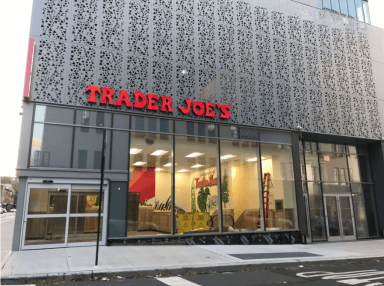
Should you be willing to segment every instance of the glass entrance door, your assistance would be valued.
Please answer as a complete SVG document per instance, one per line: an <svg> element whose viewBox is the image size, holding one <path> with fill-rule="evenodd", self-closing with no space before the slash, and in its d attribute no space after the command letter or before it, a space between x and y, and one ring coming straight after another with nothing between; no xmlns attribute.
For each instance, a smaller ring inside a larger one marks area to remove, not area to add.
<svg viewBox="0 0 384 286"><path fill-rule="evenodd" d="M94 185L49 184L29 184L26 201L27 205L24 215L23 226L23 236L21 245L22 249L30 249L51 248L73 246L95 245L97 239L98 217L98 211L101 207L101 213L100 234L99 239L101 245L105 244L106 239L105 234L106 224L106 220L103 220L106 210L103 202L107 200L103 194L103 201L100 201L98 186ZM102 192L107 196L109 192Z"/></svg>
<svg viewBox="0 0 384 286"><path fill-rule="evenodd" d="M324 200L326 220L328 239L329 241L352 240L356 240L356 235L353 212L351 195L347 194L328 194L324 196Z"/></svg>

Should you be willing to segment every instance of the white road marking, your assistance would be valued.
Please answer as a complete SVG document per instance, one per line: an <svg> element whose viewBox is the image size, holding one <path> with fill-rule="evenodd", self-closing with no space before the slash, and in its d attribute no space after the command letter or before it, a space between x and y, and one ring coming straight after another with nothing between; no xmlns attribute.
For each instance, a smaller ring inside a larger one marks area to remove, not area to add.
<svg viewBox="0 0 384 286"><path fill-rule="evenodd" d="M202 286L184 279L180 277L170 277L168 278L155 278L159 281L167 285L172 286Z"/></svg>
<svg viewBox="0 0 384 286"><path fill-rule="evenodd" d="M369 284L365 284L375 280L379 280L384 279L384 276L369 278L359 279L355 279L357 278L375 276L384 274L384 271L370 270L363 270L359 271L345 272L337 273L321 271L318 271L299 273L296 274L297 276L305 278L319 277L323 276L322 279L325 280L337 280L336 282L349 285L356 285L363 284L366 286L375 286L384 285L383 283L379 282ZM343 280L339 280L340 279L345 279Z"/></svg>

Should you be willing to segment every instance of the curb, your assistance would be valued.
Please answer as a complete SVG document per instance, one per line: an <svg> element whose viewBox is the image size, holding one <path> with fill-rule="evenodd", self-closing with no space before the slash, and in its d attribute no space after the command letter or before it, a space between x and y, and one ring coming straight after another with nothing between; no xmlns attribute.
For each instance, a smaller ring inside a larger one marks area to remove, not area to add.
<svg viewBox="0 0 384 286"><path fill-rule="evenodd" d="M120 276L125 279L134 278L135 275L151 276L152 277L158 275L167 270L176 275L183 275L185 272L190 271L196 272L196 274L207 274L207 272L212 271L220 273L223 272L236 272L243 271L247 269L260 270L264 270L280 268L293 268L319 266L330 265L338 265L360 263L375 262L371 260L377 260L384 261L384 256L375 256L373 257L356 258L346 259L341 259L337 260L333 259L317 261L307 261L285 262L263 263L256 264L252 263L242 263L219 265L198 266L180 267L166 267L147 269L149 268L123 269L99 270L80 271L80 272L75 271L63 273L56 273L29 275L10 276L2 277L1 279L2 285L12 285L33 284L40 280L49 281L58 280L62 281L64 280L73 281L85 279L88 280L94 279L99 276L104 276L108 277L113 276Z"/></svg>

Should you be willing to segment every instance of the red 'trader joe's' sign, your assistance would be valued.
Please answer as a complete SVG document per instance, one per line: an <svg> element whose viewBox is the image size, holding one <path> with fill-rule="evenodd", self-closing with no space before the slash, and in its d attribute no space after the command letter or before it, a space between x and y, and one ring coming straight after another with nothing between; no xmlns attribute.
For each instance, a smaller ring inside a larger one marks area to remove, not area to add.
<svg viewBox="0 0 384 286"><path fill-rule="evenodd" d="M187 114L193 111L193 113L199 116L203 115L207 117L214 117L216 113L215 109L217 108L220 112L220 118L226 119L230 117L230 112L231 106L229 105L217 103L218 104L207 102L203 103L200 101L193 102L193 100L185 99L186 105L178 107L182 113ZM133 107L134 108L140 109L145 108L149 110L159 110L166 112L174 112L172 108L172 98L167 96L160 96L153 94L146 95L140 92L133 92L135 99ZM121 106L123 102L128 107L132 107L131 101L128 96L128 91L122 89L116 102L113 100L114 90L110 88L101 87L102 93L102 97L99 104L107 104L107 99L109 105ZM90 91L90 95L88 99L88 103L97 103L96 92L100 94L100 90L98 86L93 86L89 85L85 91ZM161 105L160 101L161 98Z"/></svg>

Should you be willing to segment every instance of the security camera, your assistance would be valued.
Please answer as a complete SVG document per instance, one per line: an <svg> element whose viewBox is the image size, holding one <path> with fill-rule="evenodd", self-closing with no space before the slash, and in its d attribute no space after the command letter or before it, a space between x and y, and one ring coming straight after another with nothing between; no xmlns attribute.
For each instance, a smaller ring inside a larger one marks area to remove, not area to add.
<svg viewBox="0 0 384 286"><path fill-rule="evenodd" d="M297 130L301 131L303 129L299 124L297 127Z"/></svg>

